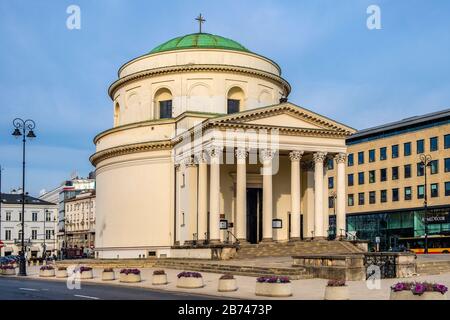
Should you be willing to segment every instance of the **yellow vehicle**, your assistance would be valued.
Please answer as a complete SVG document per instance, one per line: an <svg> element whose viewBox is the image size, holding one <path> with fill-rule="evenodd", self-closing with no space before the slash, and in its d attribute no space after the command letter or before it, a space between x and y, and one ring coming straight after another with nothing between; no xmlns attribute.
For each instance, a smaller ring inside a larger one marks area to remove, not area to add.
<svg viewBox="0 0 450 320"><path fill-rule="evenodd" d="M450 253L450 235L428 235L428 253L431 254L442 254L442 253L446 254ZM399 238L399 245L417 254L423 254L425 245L425 239L422 235L422 237L417 237Z"/></svg>

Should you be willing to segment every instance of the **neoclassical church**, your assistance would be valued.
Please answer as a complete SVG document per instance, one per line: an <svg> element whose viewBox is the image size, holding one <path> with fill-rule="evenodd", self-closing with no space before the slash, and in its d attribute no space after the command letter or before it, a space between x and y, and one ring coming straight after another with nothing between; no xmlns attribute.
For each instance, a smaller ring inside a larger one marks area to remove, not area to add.
<svg viewBox="0 0 450 320"><path fill-rule="evenodd" d="M94 139L97 151L89 158L96 169L97 206L96 241L96 258L179 257L179 249L226 245L234 243L247 244L325 239L329 231L329 215L335 215L337 233L345 232L345 179L346 137L354 133L354 129L292 103L287 98L291 90L289 83L282 78L280 65L270 59L249 50L238 42L216 35L200 32L175 38L157 46L151 51L124 64L118 71L118 79L109 86L109 94L113 102L114 124L112 128L98 134ZM335 210L328 208L327 161L334 161L337 174L336 181Z"/></svg>

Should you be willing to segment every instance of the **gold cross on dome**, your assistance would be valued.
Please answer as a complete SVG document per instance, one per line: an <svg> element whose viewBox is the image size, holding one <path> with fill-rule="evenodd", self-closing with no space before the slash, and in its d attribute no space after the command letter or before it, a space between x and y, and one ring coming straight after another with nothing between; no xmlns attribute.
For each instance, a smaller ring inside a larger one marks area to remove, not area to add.
<svg viewBox="0 0 450 320"><path fill-rule="evenodd" d="M202 15L201 12L198 17L194 20L197 20L199 23L199 33L202 33L202 24L206 21Z"/></svg>

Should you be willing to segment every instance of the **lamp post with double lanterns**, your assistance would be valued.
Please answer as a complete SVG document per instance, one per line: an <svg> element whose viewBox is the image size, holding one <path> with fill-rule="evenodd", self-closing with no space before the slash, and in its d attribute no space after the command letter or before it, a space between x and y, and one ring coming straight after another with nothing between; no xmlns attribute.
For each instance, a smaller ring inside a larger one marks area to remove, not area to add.
<svg viewBox="0 0 450 320"><path fill-rule="evenodd" d="M29 119L25 120L16 117L13 121L14 130L12 134L16 139L22 137L22 201L21 224L22 237L21 238L21 247L20 256L19 271L18 276L26 276L25 242L25 177L25 149L27 138L30 139L37 138L33 130L35 127L35 122Z"/></svg>
<svg viewBox="0 0 450 320"><path fill-rule="evenodd" d="M423 154L419 155L420 163L424 171L424 219L425 235L425 239L424 254L428 254L428 226L427 213L428 207L427 198L428 200L427 193L427 167L430 167L432 159L431 155L428 155Z"/></svg>

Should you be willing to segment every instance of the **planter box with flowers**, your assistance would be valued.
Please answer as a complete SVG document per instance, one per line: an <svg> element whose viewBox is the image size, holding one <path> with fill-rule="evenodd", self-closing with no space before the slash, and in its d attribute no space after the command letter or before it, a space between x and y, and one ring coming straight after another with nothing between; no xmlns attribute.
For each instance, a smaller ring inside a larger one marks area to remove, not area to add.
<svg viewBox="0 0 450 320"><path fill-rule="evenodd" d="M164 270L155 270L154 272L153 270L152 283L154 285L165 285L168 283L167 276L167 275Z"/></svg>
<svg viewBox="0 0 450 320"><path fill-rule="evenodd" d="M13 265L4 265L0 267L1 269L1 274L7 276L16 275L15 269Z"/></svg>
<svg viewBox="0 0 450 320"><path fill-rule="evenodd" d="M115 280L115 274L113 268L105 268L102 273L102 280L105 281L110 281Z"/></svg>
<svg viewBox="0 0 450 320"><path fill-rule="evenodd" d="M177 287L180 288L201 288L204 286L203 279L201 274L197 272L182 272L177 275Z"/></svg>
<svg viewBox="0 0 450 320"><path fill-rule="evenodd" d="M53 266L51 265L41 266L39 273L39 277L54 277L55 275L55 270Z"/></svg>
<svg viewBox="0 0 450 320"><path fill-rule="evenodd" d="M447 293L448 289L445 285L433 283L425 282L400 282L391 286L390 300L447 300Z"/></svg>
<svg viewBox="0 0 450 320"><path fill-rule="evenodd" d="M348 287L346 284L345 280L329 280L325 289L324 301L325 300L349 300L349 294Z"/></svg>
<svg viewBox="0 0 450 320"><path fill-rule="evenodd" d="M59 266L61 267L57 267L56 274L56 278L64 278L68 277L67 268L68 267Z"/></svg>
<svg viewBox="0 0 450 320"><path fill-rule="evenodd" d="M141 273L139 269L122 269L120 272L120 282L129 283L134 283L141 282Z"/></svg>
<svg viewBox="0 0 450 320"><path fill-rule="evenodd" d="M80 278L83 279L93 279L93 271L91 267L83 266L82 265L79 269L80 274Z"/></svg>
<svg viewBox="0 0 450 320"><path fill-rule="evenodd" d="M280 297L285 297L292 296L292 288L290 279L288 277L280 276L265 276L257 278L255 293L257 296Z"/></svg>
<svg viewBox="0 0 450 320"><path fill-rule="evenodd" d="M219 292L228 292L237 291L238 288L237 287L236 280L232 274L224 274L219 278L218 289Z"/></svg>

